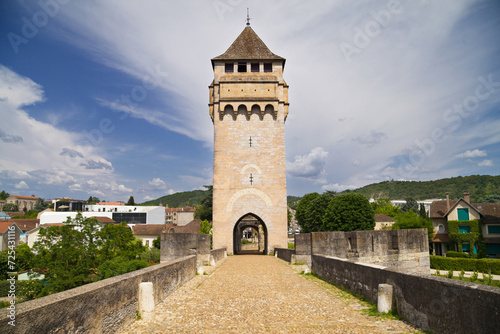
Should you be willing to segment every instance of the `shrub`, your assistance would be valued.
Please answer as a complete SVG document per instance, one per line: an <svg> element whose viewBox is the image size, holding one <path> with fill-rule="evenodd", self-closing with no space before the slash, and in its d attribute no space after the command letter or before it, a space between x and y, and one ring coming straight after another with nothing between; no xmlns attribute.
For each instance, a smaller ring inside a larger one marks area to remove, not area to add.
<svg viewBox="0 0 500 334"><path fill-rule="evenodd" d="M470 255L468 253L452 251L447 251L446 253L446 257L451 258L470 258Z"/></svg>
<svg viewBox="0 0 500 334"><path fill-rule="evenodd" d="M462 270L467 271L490 272L497 275L500 274L500 260L490 259L483 259L461 258L452 258L448 257L436 256L430 255L430 262L432 269L461 271Z"/></svg>

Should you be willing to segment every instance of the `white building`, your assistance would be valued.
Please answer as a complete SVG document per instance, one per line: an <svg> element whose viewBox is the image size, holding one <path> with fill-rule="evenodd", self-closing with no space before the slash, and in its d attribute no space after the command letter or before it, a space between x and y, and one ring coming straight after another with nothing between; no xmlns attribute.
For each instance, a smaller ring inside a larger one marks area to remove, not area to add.
<svg viewBox="0 0 500 334"><path fill-rule="evenodd" d="M118 223L125 222L130 225L141 224L165 224L165 208L160 206L135 206L113 205L86 205L81 213L84 218L88 218L98 216L103 217L107 217ZM66 221L69 216L73 220L79 212L43 212L40 216L40 225L51 223L62 223Z"/></svg>

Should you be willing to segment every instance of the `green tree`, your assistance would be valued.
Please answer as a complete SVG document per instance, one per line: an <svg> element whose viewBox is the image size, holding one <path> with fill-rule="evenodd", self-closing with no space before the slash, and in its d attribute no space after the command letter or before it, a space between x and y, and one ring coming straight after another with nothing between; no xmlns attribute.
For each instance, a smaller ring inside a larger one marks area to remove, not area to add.
<svg viewBox="0 0 500 334"><path fill-rule="evenodd" d="M409 197L405 199L406 203L401 206L401 212L406 212L411 210L416 213L419 209L418 202L414 199L415 198Z"/></svg>
<svg viewBox="0 0 500 334"><path fill-rule="evenodd" d="M5 203L3 206L3 207L2 211L7 212L17 212L19 210L18 206L12 203Z"/></svg>
<svg viewBox="0 0 500 334"><path fill-rule="evenodd" d="M307 218L310 203L315 199L320 196L318 193L314 192L315 193L310 193L303 196L297 206L295 217L298 223L301 227L303 232L306 233L312 232L313 231L309 229Z"/></svg>
<svg viewBox="0 0 500 334"><path fill-rule="evenodd" d="M290 227L291 225L292 220L292 216L291 212L289 208L287 208L287 226Z"/></svg>
<svg viewBox="0 0 500 334"><path fill-rule="evenodd" d="M198 219L212 221L213 219L213 186L211 185L209 186L204 186L208 191L207 195L201 200L201 204L196 207L195 210L194 217Z"/></svg>
<svg viewBox="0 0 500 334"><path fill-rule="evenodd" d="M100 202L100 199L96 197L90 196L88 200L87 199L87 204L96 204Z"/></svg>
<svg viewBox="0 0 500 334"><path fill-rule="evenodd" d="M135 259L131 260L126 256L118 256L104 262L98 267L97 272L96 280L109 278L115 276L120 275L132 271L144 268L148 266L148 262L143 259Z"/></svg>
<svg viewBox="0 0 500 334"><path fill-rule="evenodd" d="M386 198L380 198L374 201L375 202L370 203L373 209L375 214L385 214L389 216L395 218L400 211L397 206L392 205L390 199Z"/></svg>
<svg viewBox="0 0 500 334"><path fill-rule="evenodd" d="M420 217L418 213L411 211L402 212L396 216L396 223L393 224L392 227L393 230L402 229L408 229L427 228L428 232L429 239L432 238L433 232L434 234L433 227L431 220L421 217Z"/></svg>
<svg viewBox="0 0 500 334"><path fill-rule="evenodd" d="M38 213L36 210L31 210L27 211L24 215L24 219L36 219L38 215L39 211Z"/></svg>
<svg viewBox="0 0 500 334"><path fill-rule="evenodd" d="M102 244L99 253L100 262L119 256L122 256L131 260L135 258L146 249L145 248L140 240L136 239L132 231L125 222L123 222L117 225L113 224L108 224L97 233L97 237L101 240Z"/></svg>
<svg viewBox="0 0 500 334"><path fill-rule="evenodd" d="M8 193L3 190L2 191L1 193L0 191L0 200L6 200L9 196L10 198L10 194Z"/></svg>
<svg viewBox="0 0 500 334"><path fill-rule="evenodd" d="M34 207L34 210L38 212L40 212L48 208L49 204L43 199L42 198L38 198L37 202Z"/></svg>
<svg viewBox="0 0 500 334"><path fill-rule="evenodd" d="M425 205L422 203L420 203L419 210L419 217L427 219L429 218L427 212L425 208Z"/></svg>
<svg viewBox="0 0 500 334"><path fill-rule="evenodd" d="M16 269L18 272L32 269L35 255L32 251L28 244L24 243L17 246L15 255L16 259L15 263L16 263L17 268Z"/></svg>
<svg viewBox="0 0 500 334"><path fill-rule="evenodd" d="M132 196L131 195L127 203L125 204L129 206L134 206L135 204L134 197Z"/></svg>
<svg viewBox="0 0 500 334"><path fill-rule="evenodd" d="M200 229L199 234L207 234L211 235L212 233L212 225L208 220L204 220L200 222Z"/></svg>
<svg viewBox="0 0 500 334"><path fill-rule="evenodd" d="M159 249L161 249L161 235L157 237L157 238L153 240L153 247Z"/></svg>
<svg viewBox="0 0 500 334"><path fill-rule="evenodd" d="M327 231L327 227L323 225L323 219L326 211L329 205L334 199L328 194L323 194L318 196L311 201L307 207L306 216L306 225L309 232Z"/></svg>
<svg viewBox="0 0 500 334"><path fill-rule="evenodd" d="M476 201L479 203L500 203L500 194L488 194L490 195L485 195L478 199L480 200Z"/></svg>
<svg viewBox="0 0 500 334"><path fill-rule="evenodd" d="M49 284L43 290L42 295L62 291L82 285L91 282L97 266L98 250L98 243L95 237L101 224L95 219L83 219L80 212L74 220L68 219L63 226L53 226L46 228L41 228L39 232L39 241L36 242L33 249L36 254L33 263L35 268L44 273Z"/></svg>
<svg viewBox="0 0 500 334"><path fill-rule="evenodd" d="M367 230L373 230L375 226L374 212L367 198L360 194L352 193L336 196L328 207L325 213L323 222L327 231L344 231Z"/></svg>

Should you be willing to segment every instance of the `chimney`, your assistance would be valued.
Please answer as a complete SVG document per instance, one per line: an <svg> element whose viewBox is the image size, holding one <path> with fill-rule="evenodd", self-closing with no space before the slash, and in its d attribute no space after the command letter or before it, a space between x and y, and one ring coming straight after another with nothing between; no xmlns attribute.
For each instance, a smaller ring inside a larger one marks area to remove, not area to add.
<svg viewBox="0 0 500 334"><path fill-rule="evenodd" d="M464 192L463 197L466 202L470 204L470 196L469 192L465 191L467 192Z"/></svg>
<svg viewBox="0 0 500 334"><path fill-rule="evenodd" d="M450 208L450 201L449 197L450 193L448 192L446 192L447 209L448 211Z"/></svg>

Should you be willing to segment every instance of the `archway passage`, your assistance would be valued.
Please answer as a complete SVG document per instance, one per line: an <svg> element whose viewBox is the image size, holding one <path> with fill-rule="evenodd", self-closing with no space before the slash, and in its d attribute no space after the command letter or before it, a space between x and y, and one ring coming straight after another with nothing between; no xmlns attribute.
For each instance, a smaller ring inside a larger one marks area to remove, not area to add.
<svg viewBox="0 0 500 334"><path fill-rule="evenodd" d="M234 226L233 235L233 255L248 254L256 254L265 255L268 251L268 238L267 227L260 217L254 214L250 213L249 214L242 216Z"/></svg>

